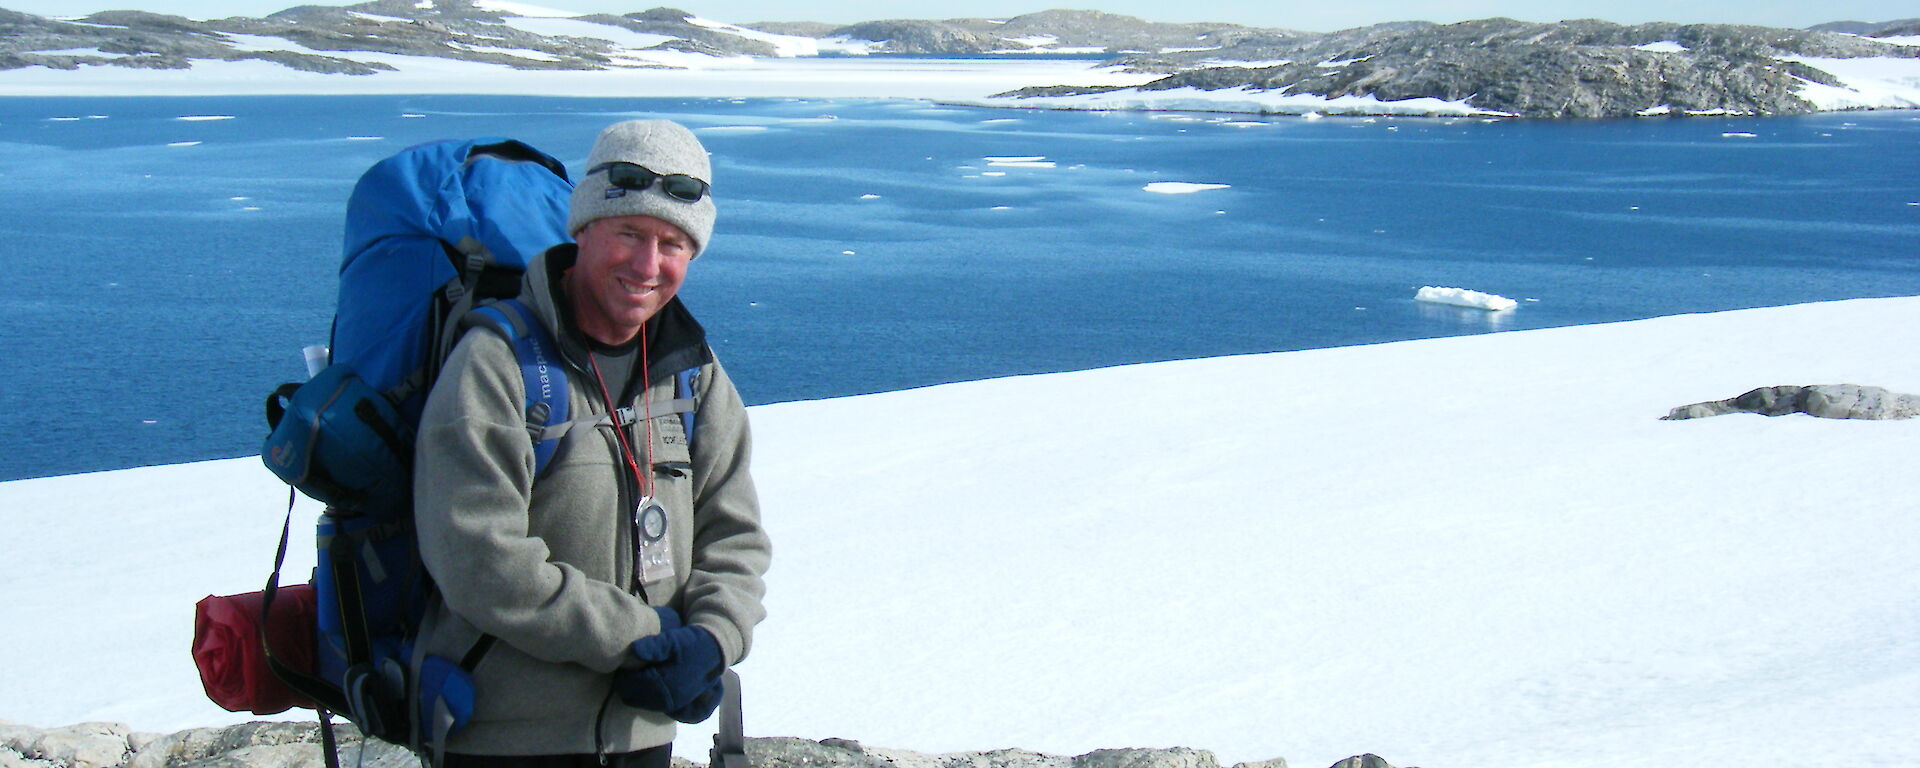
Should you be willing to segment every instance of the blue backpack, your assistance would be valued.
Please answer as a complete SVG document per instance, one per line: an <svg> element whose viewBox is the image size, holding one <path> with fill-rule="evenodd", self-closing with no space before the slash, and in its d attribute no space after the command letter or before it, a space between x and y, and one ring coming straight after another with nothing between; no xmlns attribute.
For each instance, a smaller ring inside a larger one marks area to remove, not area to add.
<svg viewBox="0 0 1920 768"><path fill-rule="evenodd" d="M558 361L552 335L514 298L530 258L570 238L565 230L571 183L559 161L517 140L485 139L423 144L384 159L362 175L349 200L330 364L309 381L283 385L266 400L270 433L262 450L263 463L292 487L328 505L318 524L316 658L312 669L295 669L267 648L270 669L319 710L329 767L338 764L328 714L344 715L368 735L435 755L471 716L474 694L470 672L493 641L488 637L459 660L430 657L413 666L413 642L433 586L418 554L412 515L412 459L415 427L440 366L466 324L488 325L513 344L527 382L527 410L539 476L553 453L559 432L543 428L569 422L566 377L552 377L558 386L536 386L541 370ZM263 601L262 626L278 586L291 522L291 494L288 517Z"/></svg>

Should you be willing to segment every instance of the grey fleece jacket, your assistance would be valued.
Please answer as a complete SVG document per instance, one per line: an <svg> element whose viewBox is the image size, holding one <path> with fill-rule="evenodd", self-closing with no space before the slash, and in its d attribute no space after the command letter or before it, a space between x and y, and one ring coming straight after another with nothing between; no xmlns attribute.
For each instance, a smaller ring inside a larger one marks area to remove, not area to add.
<svg viewBox="0 0 1920 768"><path fill-rule="evenodd" d="M633 510L638 490L609 424L581 424L610 412L584 362L587 354L559 317L557 279L576 253L570 244L557 247L530 263L521 297L560 342L574 423L536 484L521 373L513 350L499 334L481 329L466 333L450 356L424 407L416 448L415 511L422 557L440 592L421 629L422 651L458 662L485 634L499 639L475 667L476 706L472 721L447 743L451 753L508 755L619 753L670 743L676 726L667 715L629 708L610 690L614 672L630 660L629 643L661 630L653 606L670 606L715 637L729 666L747 656L754 626L765 616L761 601L770 552L749 470L750 439L744 407L728 376L706 347L698 326L676 300L658 314L650 387L614 398L637 413L653 402L651 468L655 495L668 511L673 577L653 583L637 582ZM676 360L699 365L695 379L697 439L690 444L669 404ZM627 433L638 452L649 431L636 423Z"/></svg>

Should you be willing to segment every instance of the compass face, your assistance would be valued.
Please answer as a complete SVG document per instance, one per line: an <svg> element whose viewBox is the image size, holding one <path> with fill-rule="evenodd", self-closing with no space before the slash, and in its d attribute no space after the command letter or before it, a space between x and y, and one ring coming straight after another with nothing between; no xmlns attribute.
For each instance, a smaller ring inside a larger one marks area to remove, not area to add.
<svg viewBox="0 0 1920 768"><path fill-rule="evenodd" d="M642 532L647 541L657 541L665 535L667 528L667 521L664 509L655 503L646 507L640 515Z"/></svg>

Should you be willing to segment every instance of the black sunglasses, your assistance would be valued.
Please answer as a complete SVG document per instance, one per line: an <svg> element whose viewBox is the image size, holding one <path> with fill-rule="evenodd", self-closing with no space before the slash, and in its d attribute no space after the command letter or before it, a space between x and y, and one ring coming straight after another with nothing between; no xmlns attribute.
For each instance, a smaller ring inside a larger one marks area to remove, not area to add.
<svg viewBox="0 0 1920 768"><path fill-rule="evenodd" d="M710 191L710 186L706 181L684 174L660 174L637 164L625 162L608 162L587 170L588 175L603 171L607 171L609 183L616 188L636 191L645 190L658 181L662 192L668 196L681 201L691 203L700 202Z"/></svg>

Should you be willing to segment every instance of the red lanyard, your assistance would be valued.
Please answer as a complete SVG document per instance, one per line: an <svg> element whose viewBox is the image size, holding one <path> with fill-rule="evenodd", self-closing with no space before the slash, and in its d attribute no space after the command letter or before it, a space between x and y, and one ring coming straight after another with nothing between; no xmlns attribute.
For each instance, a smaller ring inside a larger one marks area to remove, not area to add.
<svg viewBox="0 0 1920 768"><path fill-rule="evenodd" d="M618 413L590 349L588 359L604 401L607 405L615 436L623 456L633 475L642 498L651 498L652 486L650 473L642 473L635 459L635 452L627 441L625 430L619 422ZM652 463L651 453L653 440L651 416L650 378L646 330L644 323L639 332L641 340L640 350L643 385L641 389L642 410L647 450L647 463L650 470Z"/></svg>

